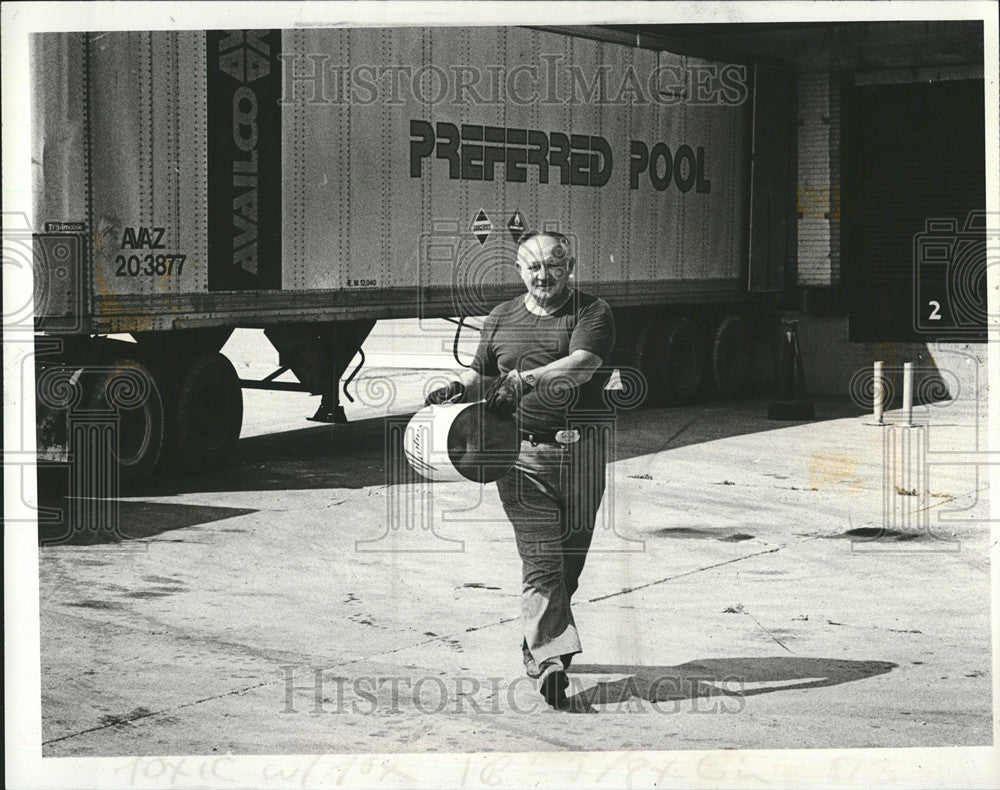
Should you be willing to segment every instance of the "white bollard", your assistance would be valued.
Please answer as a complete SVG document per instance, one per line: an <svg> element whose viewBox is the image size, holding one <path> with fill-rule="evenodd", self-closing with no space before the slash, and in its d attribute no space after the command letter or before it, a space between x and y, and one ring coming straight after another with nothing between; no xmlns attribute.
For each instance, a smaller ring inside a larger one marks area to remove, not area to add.
<svg viewBox="0 0 1000 790"><path fill-rule="evenodd" d="M903 386L903 425L908 426L912 426L913 422L913 364L908 362L904 363Z"/></svg>
<svg viewBox="0 0 1000 790"><path fill-rule="evenodd" d="M880 425L883 424L884 403L883 361L874 361L873 395L874 417L876 424Z"/></svg>

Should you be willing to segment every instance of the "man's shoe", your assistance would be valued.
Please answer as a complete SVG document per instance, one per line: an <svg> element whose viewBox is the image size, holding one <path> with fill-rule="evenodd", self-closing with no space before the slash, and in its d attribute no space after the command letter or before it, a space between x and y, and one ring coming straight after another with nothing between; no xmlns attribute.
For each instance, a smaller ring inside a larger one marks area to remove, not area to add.
<svg viewBox="0 0 1000 790"><path fill-rule="evenodd" d="M567 702L566 689L570 683L560 661L547 666L540 679L539 692L548 704L554 708L560 709L565 707Z"/></svg>

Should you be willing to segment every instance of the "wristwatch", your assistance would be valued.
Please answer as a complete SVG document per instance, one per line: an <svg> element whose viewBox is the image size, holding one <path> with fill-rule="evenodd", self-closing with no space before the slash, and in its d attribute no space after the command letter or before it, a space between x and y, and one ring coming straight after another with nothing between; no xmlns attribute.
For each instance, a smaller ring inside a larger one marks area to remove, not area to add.
<svg viewBox="0 0 1000 790"><path fill-rule="evenodd" d="M529 371L520 375L524 384L524 394L526 394L535 388L537 377L534 372Z"/></svg>

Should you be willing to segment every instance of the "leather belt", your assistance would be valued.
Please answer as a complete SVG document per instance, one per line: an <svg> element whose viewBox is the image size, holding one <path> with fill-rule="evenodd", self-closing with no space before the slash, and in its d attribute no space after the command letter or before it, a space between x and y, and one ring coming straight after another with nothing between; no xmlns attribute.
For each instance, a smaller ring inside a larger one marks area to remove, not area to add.
<svg viewBox="0 0 1000 790"><path fill-rule="evenodd" d="M534 445L545 443L556 443L566 445L574 443L580 439L580 432L576 429L564 429L564 430L544 432L531 432L521 431L521 438L528 441Z"/></svg>

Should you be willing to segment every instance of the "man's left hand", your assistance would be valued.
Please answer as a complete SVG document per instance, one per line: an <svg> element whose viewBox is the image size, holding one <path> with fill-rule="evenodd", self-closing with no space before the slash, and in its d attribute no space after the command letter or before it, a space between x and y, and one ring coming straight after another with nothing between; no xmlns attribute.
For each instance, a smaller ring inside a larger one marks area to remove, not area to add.
<svg viewBox="0 0 1000 790"><path fill-rule="evenodd" d="M485 399L485 408L497 414L504 415L510 415L515 412L523 396L531 389L517 369L511 371L496 384L487 395Z"/></svg>

